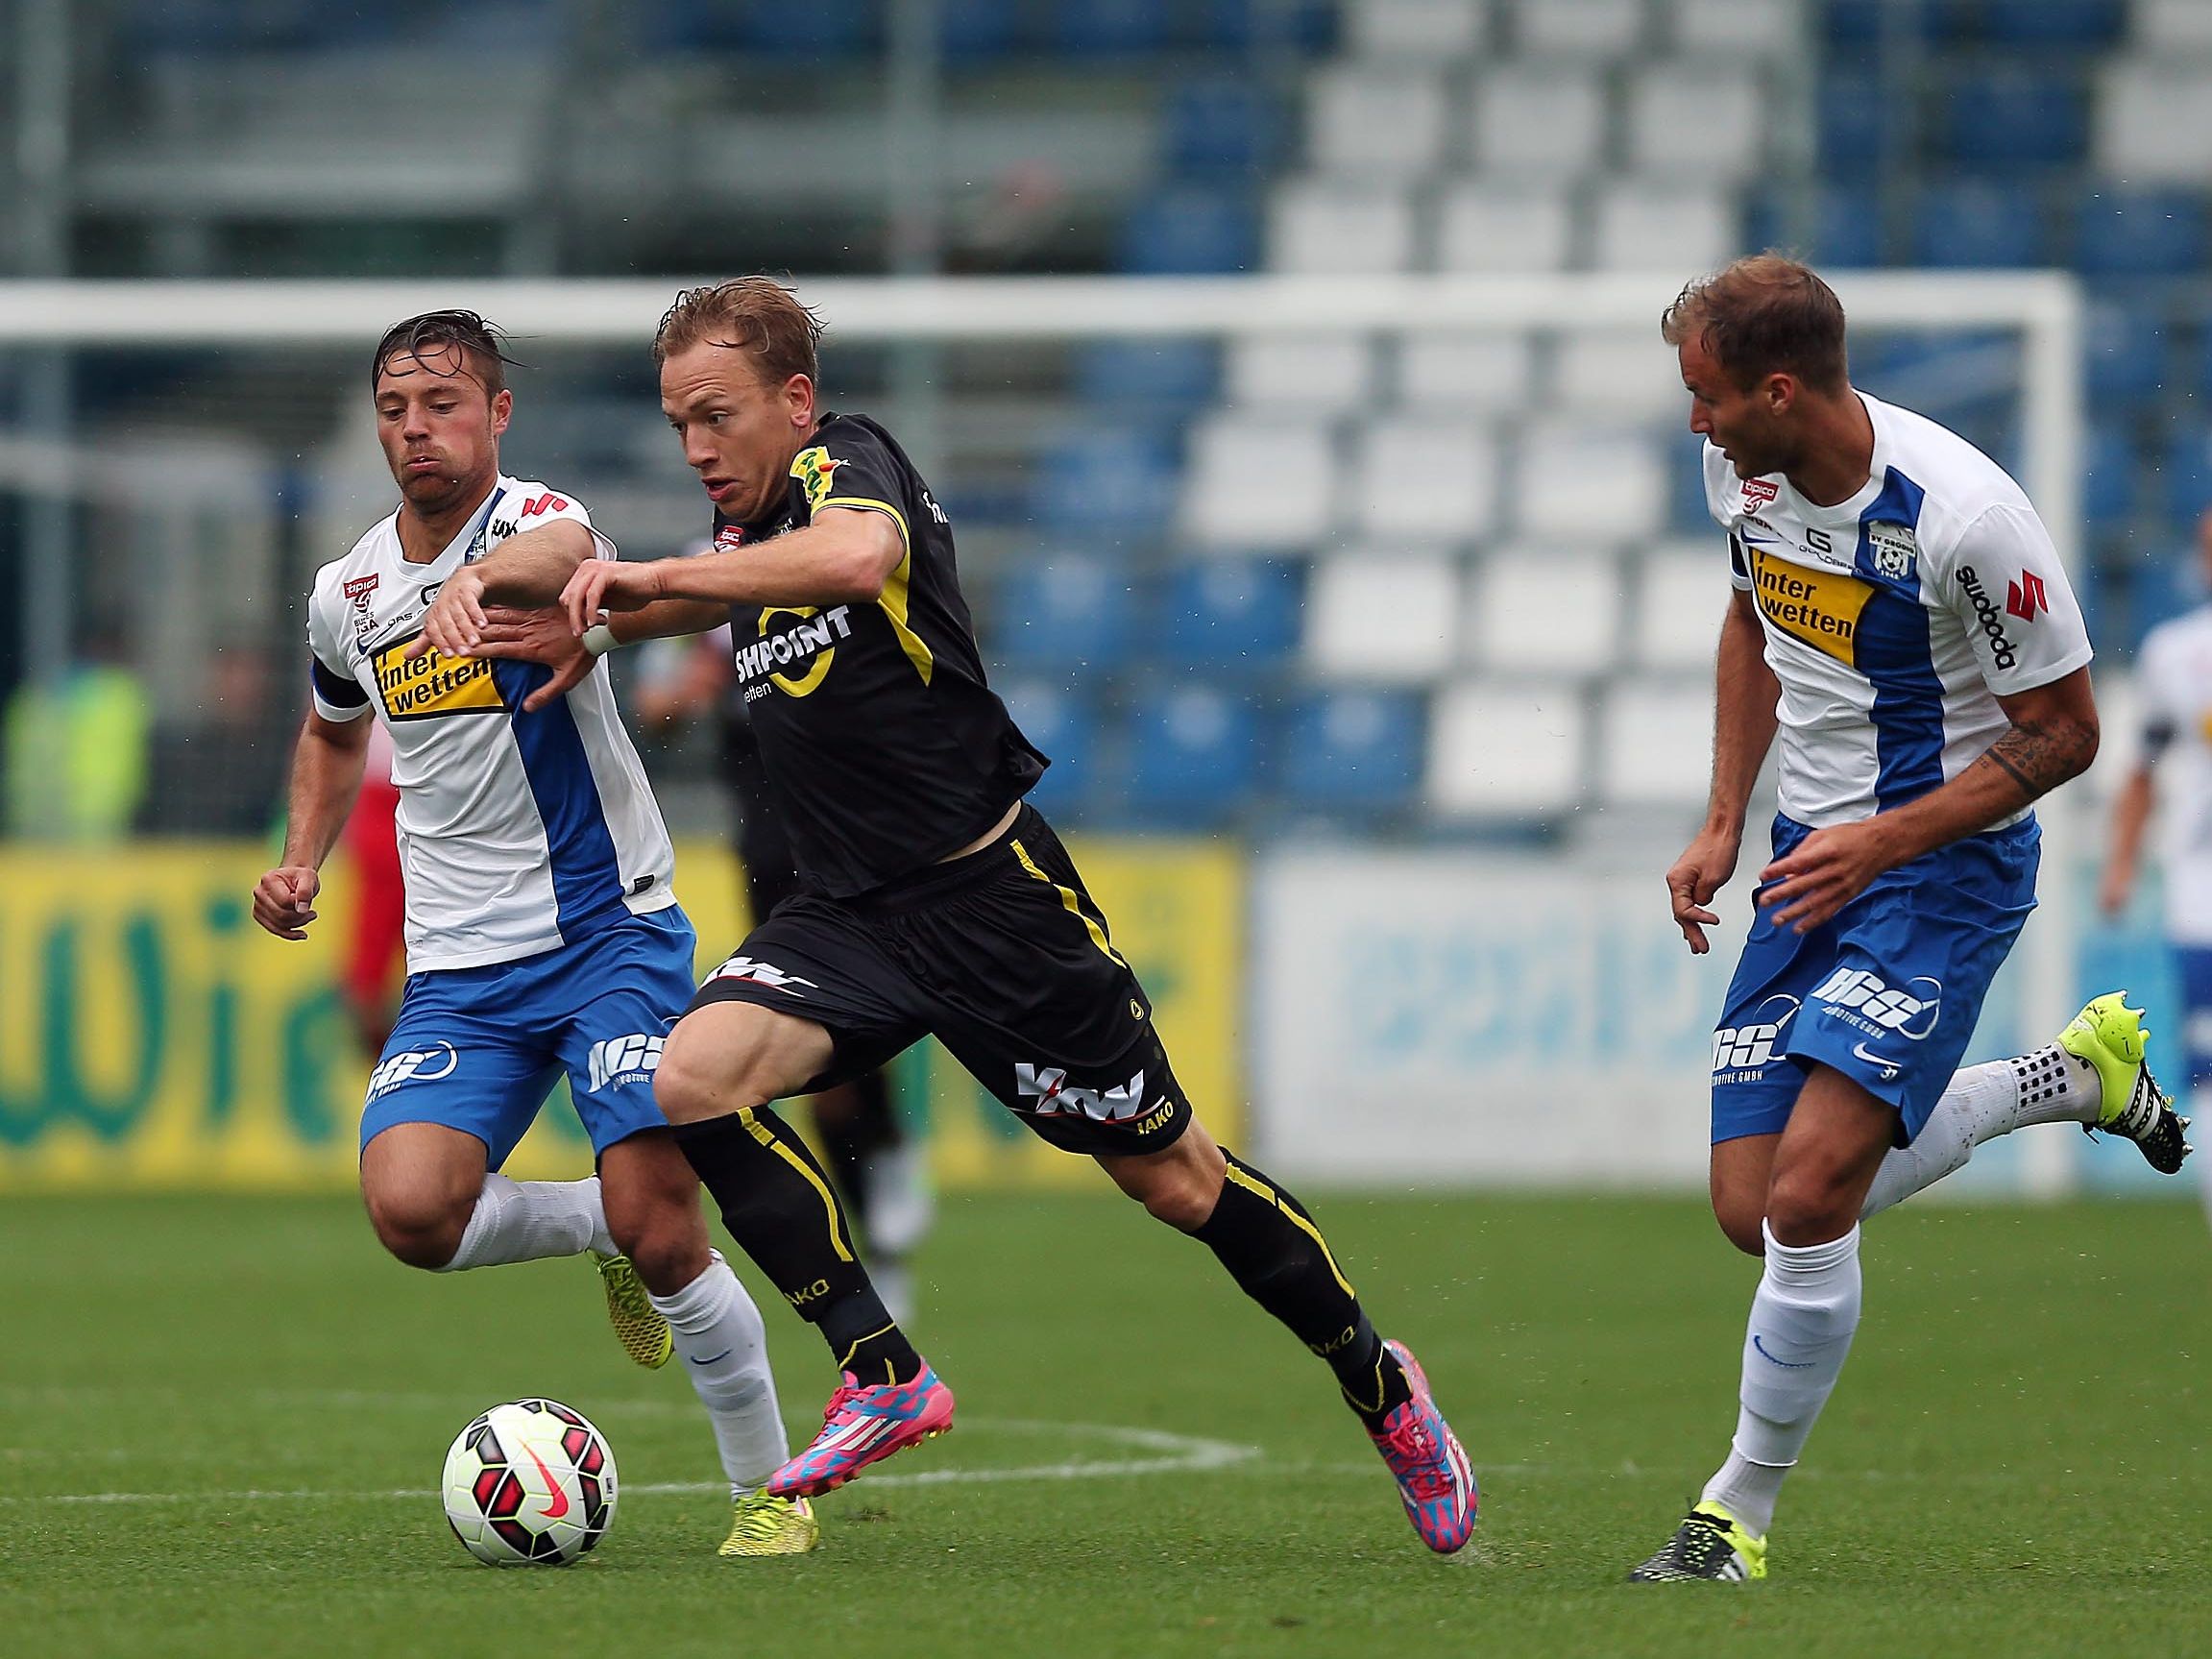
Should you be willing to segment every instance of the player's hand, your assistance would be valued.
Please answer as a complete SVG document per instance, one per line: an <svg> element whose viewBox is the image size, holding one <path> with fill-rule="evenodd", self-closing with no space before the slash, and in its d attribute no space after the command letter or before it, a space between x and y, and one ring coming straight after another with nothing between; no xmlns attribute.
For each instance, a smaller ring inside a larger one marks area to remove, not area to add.
<svg viewBox="0 0 2212 1659"><path fill-rule="evenodd" d="M2101 913L2107 918L2116 918L2127 909L2134 884L2134 871L2116 864L2107 866L2100 882L2098 902Z"/></svg>
<svg viewBox="0 0 2212 1659"><path fill-rule="evenodd" d="M1711 947L1704 928L1717 924L1719 917L1708 906L1733 874L1740 850L1740 835L1708 828L1700 833L1666 874L1674 919L1693 955L1707 954Z"/></svg>
<svg viewBox="0 0 2212 1659"><path fill-rule="evenodd" d="M1887 851L1886 833L1878 817L1811 832L1789 853L1769 863L1761 873L1757 903L1772 913L1774 923L1801 935L1826 923L1894 862Z"/></svg>
<svg viewBox="0 0 2212 1659"><path fill-rule="evenodd" d="M471 655L536 662L551 669L551 678L527 696L522 712L532 713L562 695L588 677L599 661L585 648L576 633L570 628L564 611L549 607L528 609L488 606Z"/></svg>
<svg viewBox="0 0 2212 1659"><path fill-rule="evenodd" d="M319 872L311 866L288 866L273 869L262 875L254 891L253 915L256 923L278 938L293 940L305 939L305 927L316 918L317 912L311 907L320 888Z"/></svg>
<svg viewBox="0 0 2212 1659"><path fill-rule="evenodd" d="M412 661L433 648L446 656L473 655L485 624L482 574L474 567L463 566L441 585L437 598L424 616L422 635L409 646L405 656Z"/></svg>
<svg viewBox="0 0 2212 1659"><path fill-rule="evenodd" d="M573 632L580 638L603 611L638 610L663 597L663 561L628 563L603 559L588 559L579 566L563 590L560 600Z"/></svg>

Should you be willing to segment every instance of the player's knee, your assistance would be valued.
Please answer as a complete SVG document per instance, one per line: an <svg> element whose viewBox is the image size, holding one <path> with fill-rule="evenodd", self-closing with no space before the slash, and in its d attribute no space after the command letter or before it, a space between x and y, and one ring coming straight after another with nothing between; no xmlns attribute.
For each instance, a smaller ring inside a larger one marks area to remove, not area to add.
<svg viewBox="0 0 2212 1659"><path fill-rule="evenodd" d="M683 1217L658 1214L611 1230L617 1247L629 1257L647 1289L658 1296L673 1295L696 1279L709 1262L707 1242L702 1228L685 1226Z"/></svg>
<svg viewBox="0 0 2212 1659"><path fill-rule="evenodd" d="M1769 1191L1765 1216L1765 1225L1779 1243L1794 1247L1824 1243L1842 1236L1857 1222L1859 1206L1841 1183L1830 1178L1827 1172L1816 1168L1778 1173Z"/></svg>
<svg viewBox="0 0 2212 1659"><path fill-rule="evenodd" d="M1123 1190L1142 1204L1151 1216L1184 1232L1196 1232L1210 1218L1220 1198L1221 1183L1219 1176L1209 1179L1205 1170L1178 1161L1142 1170L1134 1180L1122 1180Z"/></svg>
<svg viewBox="0 0 2212 1659"><path fill-rule="evenodd" d="M1715 1220L1727 1238L1738 1250L1749 1256L1763 1256L1763 1240L1762 1231L1762 1215L1759 1206L1715 1206Z"/></svg>
<svg viewBox="0 0 2212 1659"><path fill-rule="evenodd" d="M407 1265L432 1271L444 1268L457 1254L473 1209L472 1203L456 1204L440 1195L431 1193L373 1191L364 1195L371 1223L380 1242L391 1255Z"/></svg>

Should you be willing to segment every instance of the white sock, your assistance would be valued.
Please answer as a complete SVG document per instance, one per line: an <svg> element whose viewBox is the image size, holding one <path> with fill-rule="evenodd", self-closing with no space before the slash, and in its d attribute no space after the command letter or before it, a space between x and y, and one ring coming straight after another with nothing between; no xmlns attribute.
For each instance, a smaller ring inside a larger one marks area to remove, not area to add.
<svg viewBox="0 0 2212 1659"><path fill-rule="evenodd" d="M2047 1123L2094 1123L2102 1113L2103 1094L2101 1079L2093 1066L2054 1043L2005 1062L2015 1071L2020 1098L2015 1126Z"/></svg>
<svg viewBox="0 0 2212 1659"><path fill-rule="evenodd" d="M496 1172L487 1172L471 1218L455 1255L440 1271L451 1272L520 1261L579 1254L607 1237L598 1179L595 1175L573 1183L516 1182Z"/></svg>
<svg viewBox="0 0 2212 1659"><path fill-rule="evenodd" d="M1861 1294L1858 1227L1833 1242L1802 1247L1780 1246L1762 1222L1766 1263L1751 1308L1743 1353L1739 1416L1731 1456L1706 1486L1704 1497L1726 1504L1747 1529L1762 1534L1768 1529L1784 1474L1795 1462L1838 1377L1859 1322Z"/></svg>
<svg viewBox="0 0 2212 1659"><path fill-rule="evenodd" d="M1915 1140L1908 1147L1891 1149L1880 1165L1861 1210L1861 1221L1888 1208L1966 1164L1977 1145L2018 1127L2020 1104L2024 1094L2017 1061L2001 1061L1960 1069L1954 1076Z"/></svg>
<svg viewBox="0 0 2212 1659"><path fill-rule="evenodd" d="M672 1296L650 1299L671 1327L674 1349L707 1411L734 1499L758 1490L790 1454L767 1356L765 1326L758 1308L718 1252L712 1252L710 1265L697 1279Z"/></svg>

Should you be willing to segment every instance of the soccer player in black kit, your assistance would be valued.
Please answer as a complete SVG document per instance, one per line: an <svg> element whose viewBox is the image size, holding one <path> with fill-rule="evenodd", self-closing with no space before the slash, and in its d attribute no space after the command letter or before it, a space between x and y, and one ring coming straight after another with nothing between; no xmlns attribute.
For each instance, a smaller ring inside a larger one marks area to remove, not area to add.
<svg viewBox="0 0 2212 1659"><path fill-rule="evenodd" d="M951 1425L954 1397L890 1317L862 1266L829 1181L770 1103L851 1079L932 1034L1003 1104L1052 1145L1094 1158L1125 1193L1209 1248L1239 1285L1327 1363L1397 1480L1405 1511L1429 1549L1449 1553L1471 1535L1478 1495L1466 1456L1405 1347L1379 1338L1309 1214L1280 1184L1216 1145L1186 1099L1153 1026L1147 998L1053 828L1023 799L1047 766L984 682L944 512L892 437L866 417L816 410L818 319L775 281L754 277L680 294L655 337L664 410L715 505L714 551L638 565L587 560L563 593L570 623L591 648L732 623L738 681L758 738L770 793L805 881L707 980L665 1044L656 1097L733 1237L827 1342L843 1375L815 1440L769 1479L768 1492L814 1496Z"/></svg>

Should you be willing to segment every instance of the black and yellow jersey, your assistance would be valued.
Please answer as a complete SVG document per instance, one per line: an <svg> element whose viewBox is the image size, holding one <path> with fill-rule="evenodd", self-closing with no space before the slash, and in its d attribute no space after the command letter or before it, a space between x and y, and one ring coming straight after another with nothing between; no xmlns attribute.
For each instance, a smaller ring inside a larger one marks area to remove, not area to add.
<svg viewBox="0 0 2212 1659"><path fill-rule="evenodd" d="M865 417L825 413L791 464L788 494L778 511L742 525L717 516L714 547L724 553L808 525L824 508L851 508L883 513L896 524L907 551L876 601L814 607L732 607L737 691L759 743L770 796L803 876L832 897L853 896L936 862L982 836L1039 779L1049 761L1026 740L986 682L958 575L950 524L912 464L887 431Z"/></svg>

